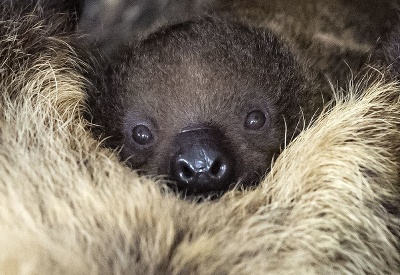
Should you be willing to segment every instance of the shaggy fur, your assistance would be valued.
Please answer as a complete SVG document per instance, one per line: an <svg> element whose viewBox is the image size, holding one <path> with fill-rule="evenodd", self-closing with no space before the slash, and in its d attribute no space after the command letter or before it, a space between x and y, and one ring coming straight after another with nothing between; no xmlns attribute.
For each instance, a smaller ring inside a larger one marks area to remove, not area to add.
<svg viewBox="0 0 400 275"><path fill-rule="evenodd" d="M0 106L0 274L285 274L397 274L400 266L399 239L399 203L400 89L397 84L380 81L368 86L350 87L347 96L337 95L334 107L319 118L313 126L305 131L285 150L261 185L254 190L243 193L229 192L220 201L198 204L186 202L164 191L157 182L141 177L117 161L113 153L103 148L85 131L86 123L81 116L85 82L82 73L86 68L77 55L80 51L69 34L62 31L53 19L42 20L43 14L39 10L20 16L6 5L1 9L0 34L1 55Z"/></svg>
<svg viewBox="0 0 400 275"><path fill-rule="evenodd" d="M112 52L118 45L139 37L154 30L162 25L179 22L199 14L207 10L215 9L219 1L213 0L136 0L132 1L126 0L115 0L111 1L105 0L85 0L82 9L82 16L77 28L83 32L90 35L105 52Z"/></svg>
<svg viewBox="0 0 400 275"><path fill-rule="evenodd" d="M381 42L386 40L387 36L398 19L397 13L399 2L395 0L383 0L379 1L369 0L355 0L351 1L333 0L311 0L300 2L293 0L272 1L256 0L221 0L224 12L243 19L243 21L269 28L283 36L298 51L304 56L308 57L307 63L311 64L325 73L328 79L334 83L338 82L343 86L349 78L348 74L356 72L372 59L383 58L380 50Z"/></svg>

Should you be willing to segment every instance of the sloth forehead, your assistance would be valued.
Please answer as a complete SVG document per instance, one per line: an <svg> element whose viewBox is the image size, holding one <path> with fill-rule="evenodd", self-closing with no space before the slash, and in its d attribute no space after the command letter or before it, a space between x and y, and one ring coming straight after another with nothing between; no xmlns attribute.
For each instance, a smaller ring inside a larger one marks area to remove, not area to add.
<svg viewBox="0 0 400 275"><path fill-rule="evenodd" d="M160 117L167 115L173 119L177 119L181 116L189 117L215 118L216 115L228 117L248 107L253 108L273 105L278 100L283 88L296 89L300 81L299 69L292 55L273 34L253 30L240 25L203 20L182 25L156 34L128 50L125 56L125 61L116 74L119 79L118 84L123 91L123 102L125 109L140 109Z"/></svg>
<svg viewBox="0 0 400 275"><path fill-rule="evenodd" d="M212 71L223 71L247 69L268 70L272 72L278 68L282 70L291 70L296 63L290 51L279 38L267 30L248 27L241 24L208 18L203 18L196 21L181 23L159 31L153 34L145 40L131 46L125 53L125 57L132 68L136 67L151 72L157 69L168 70L168 66L174 68L181 66L186 70L194 67L199 68L199 64L212 67Z"/></svg>
<svg viewBox="0 0 400 275"><path fill-rule="evenodd" d="M174 110L174 109L194 112L208 109L213 110L224 107L228 109L237 108L244 105L252 101L258 101L264 99L274 101L277 87L282 80L277 77L272 77L266 78L260 77L260 72L247 70L240 68L235 69L226 67L221 68L215 64L204 62L206 61L196 62L188 59L178 65L164 64L159 64L151 70L147 69L143 71L132 72L128 78L125 78L126 92L126 99L129 105L134 105L137 101L142 105L157 106L157 108Z"/></svg>
<svg viewBox="0 0 400 275"><path fill-rule="evenodd" d="M289 62L282 64L283 60L275 60L271 57L257 56L245 50L239 53L232 52L214 53L205 56L193 50L188 51L181 51L172 55L170 53L145 56L141 56L141 60L132 62L123 73L121 79L128 98L137 97L152 99L163 102L193 101L197 103L205 103L209 105L235 97L237 102L250 97L256 98L260 96L273 98L286 83L299 81L297 64ZM269 60L259 60L264 58Z"/></svg>
<svg viewBox="0 0 400 275"><path fill-rule="evenodd" d="M259 109L266 111L273 111L275 101L273 88L266 88L251 80L252 76L235 76L220 74L206 67L192 66L180 67L181 71L172 70L171 75L165 74L161 76L154 74L145 78L148 84L138 83L137 77L131 77L134 81L129 85L124 102L126 112L134 112L140 116L149 116L157 122L162 121L162 126L172 130L178 130L189 125L206 124L226 125L232 123L242 123L247 113L252 110Z"/></svg>
<svg viewBox="0 0 400 275"><path fill-rule="evenodd" d="M252 64L237 64L237 66L227 66L222 63L201 59L192 58L183 59L174 63L157 63L152 66L143 67L132 66L126 77L122 78L123 86L125 90L124 101L128 107L134 106L151 110L161 110L178 115L188 114L203 116L209 113L211 115L217 111L221 114L253 106L261 103L271 105L278 101L280 95L287 82L293 81L285 78L294 74L287 74L274 68L268 69Z"/></svg>

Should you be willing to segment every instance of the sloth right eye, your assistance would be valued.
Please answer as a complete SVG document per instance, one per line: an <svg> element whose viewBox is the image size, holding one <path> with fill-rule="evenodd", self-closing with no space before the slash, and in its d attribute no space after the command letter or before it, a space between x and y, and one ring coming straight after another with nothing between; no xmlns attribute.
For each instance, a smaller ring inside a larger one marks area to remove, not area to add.
<svg viewBox="0 0 400 275"><path fill-rule="evenodd" d="M151 131L147 126L140 124L138 125L136 125L132 130L132 137L135 142L140 145L146 145L152 142L153 140L153 135Z"/></svg>

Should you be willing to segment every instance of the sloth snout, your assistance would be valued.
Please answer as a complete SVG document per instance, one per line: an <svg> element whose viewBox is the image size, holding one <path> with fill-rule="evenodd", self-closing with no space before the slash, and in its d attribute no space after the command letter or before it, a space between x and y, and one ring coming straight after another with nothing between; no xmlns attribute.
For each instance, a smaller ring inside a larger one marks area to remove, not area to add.
<svg viewBox="0 0 400 275"><path fill-rule="evenodd" d="M196 129L192 131L186 131L178 135L174 146L177 147L177 153L171 157L170 164L170 176L177 184L179 190L184 190L190 193L205 193L215 191L223 191L227 190L234 180L234 169L235 163L234 158L230 155L228 146L222 143L221 134L216 130L208 129Z"/></svg>

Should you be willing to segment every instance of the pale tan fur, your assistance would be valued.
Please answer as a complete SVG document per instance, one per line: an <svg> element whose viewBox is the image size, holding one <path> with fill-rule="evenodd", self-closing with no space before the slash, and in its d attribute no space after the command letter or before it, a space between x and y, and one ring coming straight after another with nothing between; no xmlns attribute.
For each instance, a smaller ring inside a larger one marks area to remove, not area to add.
<svg viewBox="0 0 400 275"><path fill-rule="evenodd" d="M141 177L117 161L115 154L101 147L85 129L86 123L82 116L85 80L79 72L85 65L81 63L65 38L52 35L47 51L27 56L15 38L8 50L18 50L19 58L10 59L1 54L0 103L0 274L398 274L400 262L399 241L393 232L399 232L400 222L398 216L388 213L382 206L383 201L394 204L399 201L400 91L399 85L381 80L367 86L349 87L347 96L336 95L335 106L321 116L312 127L306 130L283 152L262 184L254 190L243 192L231 191L218 201L197 204L184 201L164 190L161 183Z"/></svg>

